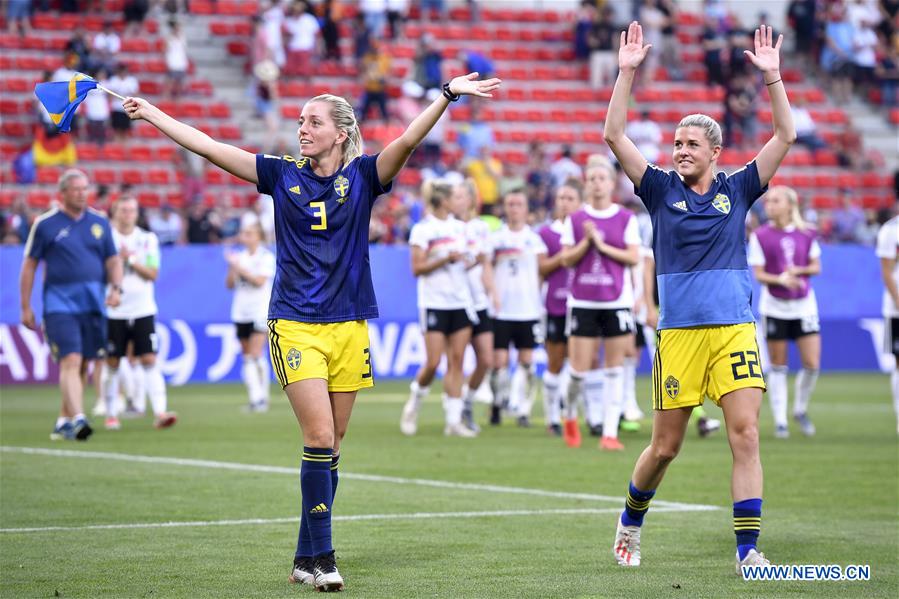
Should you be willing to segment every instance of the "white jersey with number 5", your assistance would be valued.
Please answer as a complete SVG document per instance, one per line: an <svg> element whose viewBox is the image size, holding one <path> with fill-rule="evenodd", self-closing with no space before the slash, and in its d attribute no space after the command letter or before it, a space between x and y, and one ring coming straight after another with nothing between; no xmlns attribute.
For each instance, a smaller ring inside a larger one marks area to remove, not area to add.
<svg viewBox="0 0 899 599"><path fill-rule="evenodd" d="M156 235L137 226L129 235L123 235L113 227L113 239L119 254L125 249L131 255L124 262L124 274L122 282L122 291L120 304L116 307L108 307L107 313L108 319L121 320L132 320L157 314L157 306L155 300L155 285L153 281L142 277L133 269L133 264L159 269L160 263L160 254L158 240Z"/></svg>
<svg viewBox="0 0 899 599"><path fill-rule="evenodd" d="M878 233L876 251L877 257L883 259L889 259L894 261L892 273L893 280L899 285L899 251L896 250L899 248L899 215L885 222ZM895 305L888 291L884 290L883 295L882 306L883 316L887 318L899 318L899 306Z"/></svg>
<svg viewBox="0 0 899 599"><path fill-rule="evenodd" d="M491 256L494 267L494 283L500 299L500 306L495 316L498 320L523 321L539 320L543 312L543 306L538 265L538 256L548 254L548 249L539 235L527 226L518 231L512 231L506 224L491 235Z"/></svg>
<svg viewBox="0 0 899 599"><path fill-rule="evenodd" d="M235 323L264 323L267 317L273 279L275 275L276 267L275 255L265 247L259 246L252 255L246 248L238 252L238 267L253 276L264 276L266 280L261 286L256 286L241 277L236 278L231 310L231 320Z"/></svg>

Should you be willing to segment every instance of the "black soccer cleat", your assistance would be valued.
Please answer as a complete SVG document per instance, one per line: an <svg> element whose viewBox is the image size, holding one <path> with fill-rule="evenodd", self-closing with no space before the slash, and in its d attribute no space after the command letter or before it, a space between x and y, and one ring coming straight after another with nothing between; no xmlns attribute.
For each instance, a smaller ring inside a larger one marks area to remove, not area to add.
<svg viewBox="0 0 899 599"><path fill-rule="evenodd" d="M594 425L590 424L589 429L590 435L594 437L603 437L603 424L598 424Z"/></svg>
<svg viewBox="0 0 899 599"><path fill-rule="evenodd" d="M74 436L76 440L85 441L93 434L93 430L88 422L85 418L78 418L73 424Z"/></svg>
<svg viewBox="0 0 899 599"><path fill-rule="evenodd" d="M490 425L497 426L501 424L501 410L500 406L492 405L491 408L490 418L489 421Z"/></svg>

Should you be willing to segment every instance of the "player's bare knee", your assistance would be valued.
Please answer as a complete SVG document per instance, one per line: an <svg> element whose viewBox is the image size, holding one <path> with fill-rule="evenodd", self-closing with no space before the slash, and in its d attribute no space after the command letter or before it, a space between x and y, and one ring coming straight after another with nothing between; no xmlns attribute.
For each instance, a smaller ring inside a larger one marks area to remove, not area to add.
<svg viewBox="0 0 899 599"><path fill-rule="evenodd" d="M140 356L139 360L142 366L147 367L151 367L155 365L156 361L156 355L151 353L149 354L145 354Z"/></svg>
<svg viewBox="0 0 899 599"><path fill-rule="evenodd" d="M655 460L658 464L663 466L668 464L676 458L679 452L680 447L680 443L664 442L653 442L652 447L652 454Z"/></svg>
<svg viewBox="0 0 899 599"><path fill-rule="evenodd" d="M735 455L746 456L757 455L759 450L759 439L757 422L746 422L730 427L728 436L732 450Z"/></svg>
<svg viewBox="0 0 899 599"><path fill-rule="evenodd" d="M322 427L321 429L310 428L308 431L304 431L304 443L307 447L324 448L332 448L335 443L335 434L333 430L334 429Z"/></svg>
<svg viewBox="0 0 899 599"><path fill-rule="evenodd" d="M60 359L59 364L61 370L80 370L83 362L81 355L76 353L70 353Z"/></svg>

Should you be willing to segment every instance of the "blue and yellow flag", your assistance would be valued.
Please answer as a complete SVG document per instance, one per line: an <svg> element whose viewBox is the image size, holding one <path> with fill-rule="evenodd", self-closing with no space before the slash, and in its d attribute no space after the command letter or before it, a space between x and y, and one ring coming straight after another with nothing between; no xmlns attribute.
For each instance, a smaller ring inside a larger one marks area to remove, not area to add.
<svg viewBox="0 0 899 599"><path fill-rule="evenodd" d="M76 73L68 82L64 81L40 83L36 85L34 93L40 102L47 110L52 121L61 132L68 132L71 127L71 121L78 106L85 98L88 92L96 88L98 83L95 79L81 73Z"/></svg>

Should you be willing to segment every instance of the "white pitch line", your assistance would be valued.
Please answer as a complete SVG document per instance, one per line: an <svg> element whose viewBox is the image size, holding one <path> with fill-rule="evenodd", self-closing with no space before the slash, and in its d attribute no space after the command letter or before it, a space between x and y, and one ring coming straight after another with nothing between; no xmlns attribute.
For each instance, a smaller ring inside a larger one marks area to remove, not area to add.
<svg viewBox="0 0 899 599"><path fill-rule="evenodd" d="M592 515L618 513L620 508L578 508L574 509L510 510L453 512L417 512L413 513L341 515L331 517L333 522L377 521L382 520L459 519L490 517L506 517L564 515ZM264 519L260 518L248 519L204 521L177 521L150 523L131 523L73 526L57 526L14 528L1 528L0 533L15 534L93 530L145 529L248 525L260 525L294 523L299 521L298 517ZM660 508L652 510L654 513L665 512L678 512L689 511L679 508Z"/></svg>
<svg viewBox="0 0 899 599"><path fill-rule="evenodd" d="M96 452L8 446L0 446L1 452L61 457L99 459L193 467L251 472L260 472L282 474L297 476L299 471L295 468L205 460L140 455L106 452ZM340 476L344 479L438 488L536 496L565 499L622 503L622 496L616 496L544 490L540 489L475 483L469 483L424 479L341 472ZM685 511L716 511L722 509L718 506L665 501L653 501L653 508L663 507Z"/></svg>

